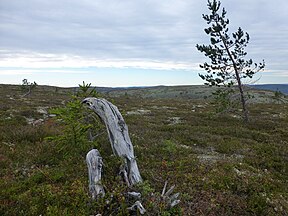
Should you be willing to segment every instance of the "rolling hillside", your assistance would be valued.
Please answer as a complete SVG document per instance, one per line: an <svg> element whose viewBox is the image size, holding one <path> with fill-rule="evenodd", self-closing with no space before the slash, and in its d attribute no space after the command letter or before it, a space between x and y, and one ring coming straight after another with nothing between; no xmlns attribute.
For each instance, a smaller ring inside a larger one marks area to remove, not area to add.
<svg viewBox="0 0 288 216"><path fill-rule="evenodd" d="M275 91L279 91L287 95L288 95L288 84L265 84L261 85L251 85L252 88L260 89L265 90Z"/></svg>
<svg viewBox="0 0 288 216"><path fill-rule="evenodd" d="M214 104L209 101L210 88L198 86L162 87L124 89L111 89L102 95L118 107L129 128L129 133L144 183L131 188L142 194L141 201L149 215L288 215L288 190L287 186L288 174L288 104L273 101L273 91L255 90L260 102L249 105L250 123L244 125L241 119L241 110L223 113L216 113ZM78 108L82 110L80 102L72 105L66 102L75 100L77 89L39 86L27 97L23 98L20 86L0 85L0 163L1 167L0 190L1 203L0 216L27 215L134 215L127 208L135 202L126 196L128 189L119 174L119 167L123 165L121 160L114 156L104 127L99 121L98 135L95 141L89 142L80 124L82 120L74 115ZM86 153L93 148L98 148L104 161L102 182L107 195L93 202L89 197L87 166L85 162ZM165 202L161 198L161 191L166 180L169 186L175 185L175 191L180 193L180 204L171 209L166 208ZM69 118L56 119L50 108L60 107Z"/></svg>

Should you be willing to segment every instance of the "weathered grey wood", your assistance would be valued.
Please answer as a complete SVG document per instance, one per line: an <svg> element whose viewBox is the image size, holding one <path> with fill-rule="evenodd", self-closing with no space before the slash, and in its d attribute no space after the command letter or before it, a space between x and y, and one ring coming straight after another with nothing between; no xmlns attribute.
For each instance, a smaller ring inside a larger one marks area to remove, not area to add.
<svg viewBox="0 0 288 216"><path fill-rule="evenodd" d="M143 206L140 201L136 201L132 206L127 209L133 211L137 211L138 208L140 214L145 214L146 212L146 210Z"/></svg>
<svg viewBox="0 0 288 216"><path fill-rule="evenodd" d="M83 103L87 104L89 108L93 110L100 118L104 123L106 127L111 145L114 154L121 157L125 158L125 166L122 170L122 174L128 177L127 183L129 186L137 183L142 182L142 180L137 164L134 154L133 146L128 133L128 128L122 116L117 107L110 102L104 99L92 98L87 98L83 100Z"/></svg>
<svg viewBox="0 0 288 216"><path fill-rule="evenodd" d="M92 149L92 150L88 152L86 156L86 160L88 168L89 180L89 189L92 199L95 199L100 196L101 197L105 195L105 192L103 187L101 183L102 166L103 166L102 158L98 150L96 149Z"/></svg>
<svg viewBox="0 0 288 216"><path fill-rule="evenodd" d="M168 182L166 181L165 180L165 184L162 191L161 195L162 199L166 202L168 208L172 208L181 202L180 201L178 198L180 194L179 193L173 194L171 197L171 193L172 194L175 187L175 185L171 186L169 190L166 191L167 186Z"/></svg>
<svg viewBox="0 0 288 216"><path fill-rule="evenodd" d="M141 197L141 193L137 192L128 192L128 196L136 199L140 199Z"/></svg>

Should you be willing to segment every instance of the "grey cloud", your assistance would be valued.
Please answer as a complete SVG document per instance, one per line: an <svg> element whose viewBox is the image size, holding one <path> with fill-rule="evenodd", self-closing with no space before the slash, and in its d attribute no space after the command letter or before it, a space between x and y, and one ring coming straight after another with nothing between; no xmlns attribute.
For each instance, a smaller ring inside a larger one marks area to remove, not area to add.
<svg viewBox="0 0 288 216"><path fill-rule="evenodd" d="M151 47L154 46L157 53L157 46L162 47L176 44L178 36L183 41L181 23L181 19L176 11L172 10L171 1L161 6L159 3L155 5L150 1L145 2L137 1L111 1L112 3L101 1L85 1L80 6L78 1L61 1L61 5L48 4L47 2L37 1L26 1L26 8L23 4L17 5L10 1L3 1L2 4L6 12L1 11L1 16L4 23L1 24L2 45L25 49L39 49L39 51L55 51L66 47L68 52L80 50L86 50L90 53L93 48L101 54L102 49L106 47L114 47L117 51L123 45L124 52L127 47L142 49L145 53L145 46Z"/></svg>
<svg viewBox="0 0 288 216"><path fill-rule="evenodd" d="M107 1L101 0L24 0L0 0L0 45L2 49L9 50L13 53L20 51L27 51L43 53L53 53L78 55L86 57L105 58L143 59L147 60L200 62L206 59L195 48L195 44L207 42L207 38L203 30L205 23L201 16L202 12L207 14L206 1L200 0L196 1L186 0L177 1L173 0L160 1L156 0L111 0ZM228 11L227 15L231 22L231 31L239 26L250 33L251 43L249 49L253 58L266 58L274 64L283 60L287 49L288 28L285 22L288 18L285 0L274 0L273 2L265 0L244 0L240 1L222 0L222 4ZM279 52L273 53L275 49Z"/></svg>

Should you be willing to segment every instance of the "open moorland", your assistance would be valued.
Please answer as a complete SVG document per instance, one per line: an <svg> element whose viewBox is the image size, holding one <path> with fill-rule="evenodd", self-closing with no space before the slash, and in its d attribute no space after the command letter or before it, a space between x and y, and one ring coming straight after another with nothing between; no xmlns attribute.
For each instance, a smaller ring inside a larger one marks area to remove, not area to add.
<svg viewBox="0 0 288 216"><path fill-rule="evenodd" d="M278 100L271 91L257 90L250 90L254 96L249 104L250 118L249 124L244 124L240 116L240 109L230 113L217 114L211 98L211 88L198 86L164 87L112 90L104 91L101 96L111 101L119 108L129 128L129 133L133 144L139 167L144 183L134 188L142 193L141 202L147 211L147 215L288 215L288 104L283 100ZM0 191L0 215L113 215L129 215L127 208L130 204L125 196L127 188L118 175L120 161L114 156L104 127L99 127L99 136L92 142L81 140L74 145L66 140L49 139L61 135L65 129L61 122L50 113L51 108L65 106L77 89L37 86L28 97L24 97L20 87L15 85L0 85L0 164L1 168ZM87 166L85 160L86 152L95 147L99 150L104 160L103 183L107 195L97 201L92 201L89 197ZM158 197L167 179L169 186L176 185L175 192L179 192L181 201L178 206L167 210Z"/></svg>

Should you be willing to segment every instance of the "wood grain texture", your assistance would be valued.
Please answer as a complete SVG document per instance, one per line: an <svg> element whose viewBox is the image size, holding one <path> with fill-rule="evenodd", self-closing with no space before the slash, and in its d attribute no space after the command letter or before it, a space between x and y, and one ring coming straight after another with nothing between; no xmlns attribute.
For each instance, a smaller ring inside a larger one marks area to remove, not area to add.
<svg viewBox="0 0 288 216"><path fill-rule="evenodd" d="M121 170L124 177L129 178L125 180L129 186L143 181L142 180L138 167L134 154L133 146L128 133L128 128L122 116L117 107L110 102L105 99L99 98L89 98L83 99L83 103L88 105L88 107L96 113L104 123L106 127L112 150L114 154L121 157L125 159L125 166Z"/></svg>

